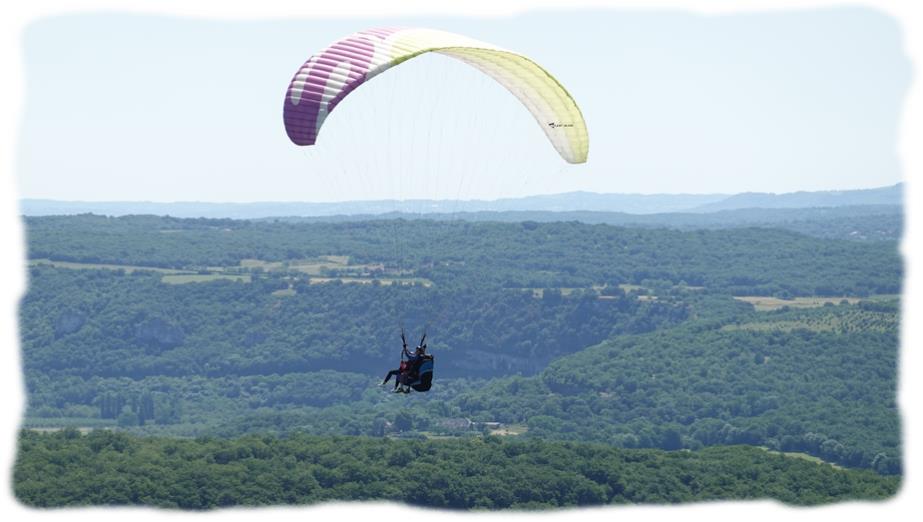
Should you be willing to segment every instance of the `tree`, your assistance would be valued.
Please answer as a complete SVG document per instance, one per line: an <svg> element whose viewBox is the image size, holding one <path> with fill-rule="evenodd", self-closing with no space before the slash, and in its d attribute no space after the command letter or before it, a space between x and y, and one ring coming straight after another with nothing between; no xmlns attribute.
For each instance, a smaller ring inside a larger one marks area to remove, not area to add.
<svg viewBox="0 0 923 522"><path fill-rule="evenodd" d="M395 429L400 432L408 431L413 429L414 420L412 414L405 410L401 410L395 417L394 425Z"/></svg>
<svg viewBox="0 0 923 522"><path fill-rule="evenodd" d="M146 391L141 395L138 413L138 418L139 424L143 426L147 420L154 419L155 417L155 404L152 392Z"/></svg>
<svg viewBox="0 0 923 522"><path fill-rule="evenodd" d="M137 426L140 424L140 420L138 414L134 412L126 411L118 416L117 422L120 427L126 427Z"/></svg>

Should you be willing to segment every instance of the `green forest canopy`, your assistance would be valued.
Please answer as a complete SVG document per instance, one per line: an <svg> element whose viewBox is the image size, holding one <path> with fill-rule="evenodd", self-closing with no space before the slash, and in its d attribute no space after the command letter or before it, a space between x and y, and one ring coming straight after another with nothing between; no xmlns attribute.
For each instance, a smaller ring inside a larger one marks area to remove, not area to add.
<svg viewBox="0 0 923 522"><path fill-rule="evenodd" d="M288 437L251 436L234 439L185 439L141 438L109 431L94 431L84 436L72 429L55 433L21 432L20 450L14 469L14 494L24 504L43 507L86 505L142 505L189 509L208 509L240 505L309 504L334 500L391 500L421 506L455 509L528 509L634 503L673 503L714 500L770 498L797 505L814 505L846 500L881 500L895 495L900 479L880 476L868 471L845 470L748 447L725 447L692 452L667 452L652 450L622 450L599 445L539 441L513 442L494 437L457 440L401 441L355 437Z"/></svg>

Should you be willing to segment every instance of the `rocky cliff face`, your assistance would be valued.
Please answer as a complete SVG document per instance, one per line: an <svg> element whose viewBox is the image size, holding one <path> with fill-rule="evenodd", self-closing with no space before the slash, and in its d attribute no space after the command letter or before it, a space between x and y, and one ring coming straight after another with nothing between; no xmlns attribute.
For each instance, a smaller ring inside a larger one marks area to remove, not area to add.
<svg viewBox="0 0 923 522"><path fill-rule="evenodd" d="M72 310L65 310L54 320L54 328L55 338L59 338L79 331L86 322L86 316L79 312Z"/></svg>
<svg viewBox="0 0 923 522"><path fill-rule="evenodd" d="M149 350L155 352L159 352L177 347L183 343L185 335L180 327L171 323L160 317L154 317L145 319L135 326L134 340Z"/></svg>

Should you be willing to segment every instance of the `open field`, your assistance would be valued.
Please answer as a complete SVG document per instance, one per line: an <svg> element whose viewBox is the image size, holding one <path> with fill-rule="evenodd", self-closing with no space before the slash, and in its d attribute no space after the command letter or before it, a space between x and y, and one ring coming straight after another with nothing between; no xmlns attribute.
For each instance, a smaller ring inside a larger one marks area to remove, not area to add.
<svg viewBox="0 0 923 522"><path fill-rule="evenodd" d="M311 277L309 281L312 284L322 284L337 280L346 283L371 284L376 281L383 285L402 284L402 285L411 284L421 285L427 287L433 286L433 282L424 278L383 278L379 279L350 277Z"/></svg>
<svg viewBox="0 0 923 522"><path fill-rule="evenodd" d="M272 262L255 259L241 259L239 265L241 268L252 269L258 268L267 271L279 270L284 269L284 263L280 261L276 262Z"/></svg>
<svg viewBox="0 0 923 522"><path fill-rule="evenodd" d="M104 429L116 427L116 421L112 419L104 419L89 417L26 417L23 421L21 428L39 431L48 432L61 430L67 428L74 428L84 433L96 429Z"/></svg>
<svg viewBox="0 0 923 522"><path fill-rule="evenodd" d="M349 256L343 255L323 255L319 257L329 262L343 266L347 265L349 260Z"/></svg>
<svg viewBox="0 0 923 522"><path fill-rule="evenodd" d="M433 432L425 431L421 431L420 434L424 436L428 439L437 440L444 440L457 439L461 437L453 435L444 435L434 434ZM388 437L395 440L399 440L399 437Z"/></svg>
<svg viewBox="0 0 923 522"><path fill-rule="evenodd" d="M62 427L40 427L38 428L29 428L30 430L44 433L61 431L68 428ZM76 430L82 434L87 434L96 429L110 429L107 427L75 427Z"/></svg>
<svg viewBox="0 0 923 522"><path fill-rule="evenodd" d="M755 321L739 324L732 324L724 325L721 329L725 331L741 330L763 332L789 332L800 329L823 332L845 333L867 331L881 332L896 331L899 323L899 318L896 314L882 313L857 309L851 309L846 311L838 310L834 313L826 314L806 314L801 317L772 320Z"/></svg>
<svg viewBox="0 0 923 522"><path fill-rule="evenodd" d="M524 424L512 424L508 425L504 425L498 428L489 430L490 435L503 436L518 436L528 431L528 427ZM437 434L427 431L418 432L423 435L428 439L433 439L437 440L442 439L457 439L462 437L458 435L447 435ZM471 431L467 436L478 432L476 431Z"/></svg>
<svg viewBox="0 0 923 522"><path fill-rule="evenodd" d="M792 458L796 458L819 464L825 464L840 470L844 469L843 467L826 461L820 458L805 453L797 452L789 452L772 450L763 446L757 446L761 449L771 454L780 455Z"/></svg>
<svg viewBox="0 0 923 522"><path fill-rule="evenodd" d="M637 291L642 291L646 290L645 287L639 285L629 284L618 284L619 288L620 288L626 292Z"/></svg>
<svg viewBox="0 0 923 522"><path fill-rule="evenodd" d="M490 435L509 436L515 436L520 435L528 431L528 427L523 424L511 424L497 429L491 430Z"/></svg>
<svg viewBox="0 0 923 522"><path fill-rule="evenodd" d="M757 311L769 311L778 309L787 306L791 308L811 308L823 306L825 303L838 304L844 300L853 305L862 299L855 297L796 297L790 300L764 296L736 296L735 299L753 304Z"/></svg>
<svg viewBox="0 0 923 522"><path fill-rule="evenodd" d="M225 279L228 280L251 283L251 275L217 274L171 274L165 275L161 278L161 282L168 284L180 284L206 282Z"/></svg>
<svg viewBox="0 0 923 522"><path fill-rule="evenodd" d="M384 271L383 264L362 264L350 265L348 256L323 255L316 258L285 261L271 262L255 259L244 259L240 261L240 267L246 269L254 269L258 268L267 271L289 270L300 272L312 276L321 276L326 271L335 270L339 273L348 272L352 275L363 275L375 270Z"/></svg>
<svg viewBox="0 0 923 522"><path fill-rule="evenodd" d="M174 269L129 265L56 261L45 259L29 260L29 266L46 265L58 268L91 270L95 269L122 270L128 273L136 271L151 271L164 274L160 281L166 284L179 284L205 282L225 279L249 283L253 280L251 275L235 273L241 269L250 269L259 268L266 271L287 270L297 270L309 276L318 276L328 269L345 270L356 273L345 277L309 277L310 284L319 284L336 280L346 283L360 283L371 284L374 279L361 273L383 268L381 264L347 265L349 256L322 256L316 260L302 260L290 262L270 262L254 259L242 259L238 267L209 266L206 270L210 273L205 274L189 269ZM378 278L381 284L387 285L396 284L419 284L428 287L433 285L432 281L424 278L405 277L397 278ZM281 290L273 293L278 296L287 296L294 295L294 290Z"/></svg>
<svg viewBox="0 0 923 522"><path fill-rule="evenodd" d="M34 259L29 261L29 266L40 265L49 265L57 268L76 269L98 269L123 270L127 273L140 270L147 271L152 271L167 274L189 274L188 270L173 269L131 265L85 263L61 261L55 261L47 259Z"/></svg>
<svg viewBox="0 0 923 522"><path fill-rule="evenodd" d="M589 287L559 287L555 289L560 291L562 296L568 296L576 292L581 291L591 290L597 293L602 292L607 286L597 284ZM511 289L524 291L528 290L532 292L533 297L540 300L544 294L544 288L525 287L511 288ZM649 290L641 285L623 284L619 284L618 287L627 293L634 291L639 291L643 292ZM599 299L612 299L614 296L599 295Z"/></svg>

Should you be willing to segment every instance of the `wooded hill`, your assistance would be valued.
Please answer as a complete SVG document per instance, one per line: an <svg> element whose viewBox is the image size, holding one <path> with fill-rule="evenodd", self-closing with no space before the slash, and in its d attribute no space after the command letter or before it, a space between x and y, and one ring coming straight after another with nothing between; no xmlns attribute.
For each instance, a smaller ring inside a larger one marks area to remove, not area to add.
<svg viewBox="0 0 923 522"><path fill-rule="evenodd" d="M602 285L687 285L735 295L837 296L899 293L902 269L895 242L863 243L813 238L787 231L755 228L691 231L627 228L576 223L484 223L398 220L338 223L270 223L230 220L182 219L150 216L108 217L86 215L26 218L29 258L89 263L103 263L207 271L209 267L232 268L249 259L271 262L292 262L324 256L348 256L351 265L382 265L375 277L414 275L447 289L486 286L513 288L585 288Z"/></svg>

